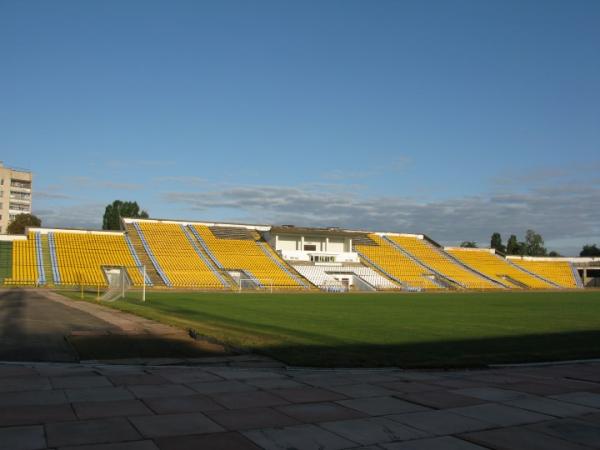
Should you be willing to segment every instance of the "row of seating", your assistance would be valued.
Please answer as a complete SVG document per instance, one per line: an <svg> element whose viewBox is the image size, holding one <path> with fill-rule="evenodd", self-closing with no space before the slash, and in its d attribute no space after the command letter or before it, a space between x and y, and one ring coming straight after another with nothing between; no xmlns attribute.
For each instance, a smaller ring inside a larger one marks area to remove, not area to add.
<svg viewBox="0 0 600 450"><path fill-rule="evenodd" d="M557 284L562 287L569 288L577 288L578 286L572 269L570 265L567 261L536 261L517 259L511 259L510 261L516 265L541 276L545 279Z"/></svg>
<svg viewBox="0 0 600 450"><path fill-rule="evenodd" d="M456 282L466 288L471 289L497 289L502 287L480 276L451 260L447 255L440 251L427 241L416 236L388 236L392 241L401 247L410 254L445 277Z"/></svg>
<svg viewBox="0 0 600 450"><path fill-rule="evenodd" d="M142 274L122 234L72 233L54 232L53 236L58 276L61 284L72 285L106 286L107 282L103 267L125 267L130 279L135 286L141 286L143 283Z"/></svg>
<svg viewBox="0 0 600 450"><path fill-rule="evenodd" d="M203 225L193 225L194 229L209 249L212 254L226 270L235 270L248 271L265 287L273 286L282 289L298 289L303 287L273 259L278 256L269 257L255 240L229 234L224 238L216 237L211 228Z"/></svg>
<svg viewBox="0 0 600 450"><path fill-rule="evenodd" d="M508 287L513 288L527 287L528 288L543 289L552 288L553 286L536 277L521 270L513 265L504 258L492 253L487 249L473 249L452 248L447 250L447 252L465 264ZM514 284L511 280L518 282Z"/></svg>
<svg viewBox="0 0 600 450"><path fill-rule="evenodd" d="M517 259L506 259L485 249L448 248L445 252L417 236L399 236L370 234L363 240L356 240L354 246L369 267L352 267L347 268L380 290L399 287L379 273L382 272L407 288L440 289L444 287L440 275L469 289L516 288L548 289L557 287L578 288L577 279L570 264L565 261L533 261ZM158 265L173 287L221 289L229 286L227 271L241 271L254 278L263 286L281 289L299 289L310 285L307 280L318 286L325 278L327 270L346 270L337 266L299 266L295 269L289 265L268 245L258 241L258 234L198 225L185 226L175 223L139 221L136 226L152 254L154 265ZM136 252L146 252L128 245L126 236L118 233L83 232L79 233L53 231L47 241L36 239L36 233L30 233L27 240L15 240L12 245L12 269L3 282L9 285L34 285L44 283L44 266L48 281L66 285L106 286L107 282L103 267L125 267L133 284L140 287L143 282ZM47 268L52 260L52 272ZM38 241L42 242L41 247L35 247Z"/></svg>
<svg viewBox="0 0 600 450"><path fill-rule="evenodd" d="M34 233L29 233L27 240L18 240L13 242L12 271L12 275L4 280L5 284L10 285L37 285L39 280L38 263L37 259Z"/></svg>
<svg viewBox="0 0 600 450"><path fill-rule="evenodd" d="M384 290L397 289L398 286L371 268L362 266L332 265L323 265L294 265L295 269L303 276L316 286L325 286L333 278L329 273L340 273L356 275L377 289Z"/></svg>
<svg viewBox="0 0 600 450"><path fill-rule="evenodd" d="M225 287L212 268L208 266L200 256L190 241L190 238L180 224L171 223L139 221L139 227L155 259L173 287L191 287L215 289Z"/></svg>
<svg viewBox="0 0 600 450"><path fill-rule="evenodd" d="M440 289L439 285L432 281L433 273L401 253L377 234L369 234L369 238L377 245L355 245L355 250L378 268L407 286L412 288L433 289Z"/></svg>

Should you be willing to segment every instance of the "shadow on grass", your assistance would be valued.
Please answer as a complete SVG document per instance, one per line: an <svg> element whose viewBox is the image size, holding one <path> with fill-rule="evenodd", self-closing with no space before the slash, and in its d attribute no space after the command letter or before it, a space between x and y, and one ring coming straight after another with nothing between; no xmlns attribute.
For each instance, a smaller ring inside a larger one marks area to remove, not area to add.
<svg viewBox="0 0 600 450"><path fill-rule="evenodd" d="M271 347L255 348L254 350L294 366L333 367L378 367L395 366L405 368L450 368L483 367L490 364L525 363L596 358L600 358L600 330L562 333L556 333L448 341L439 341L390 345L373 345L365 344L330 346L308 345L286 345Z"/></svg>

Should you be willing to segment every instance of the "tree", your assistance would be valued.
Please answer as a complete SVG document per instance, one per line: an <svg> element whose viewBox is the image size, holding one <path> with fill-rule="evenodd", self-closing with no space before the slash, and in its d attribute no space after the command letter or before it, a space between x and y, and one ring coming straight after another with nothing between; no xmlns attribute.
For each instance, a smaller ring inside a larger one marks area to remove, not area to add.
<svg viewBox="0 0 600 450"><path fill-rule="evenodd" d="M508 240L507 242L506 249L506 253L509 255L515 255L519 254L519 244L515 235L511 235Z"/></svg>
<svg viewBox="0 0 600 450"><path fill-rule="evenodd" d="M550 251L548 254L549 257L561 257L562 255L555 251Z"/></svg>
<svg viewBox="0 0 600 450"><path fill-rule="evenodd" d="M19 214L11 221L7 228L7 234L25 234L26 228L29 227L37 227L41 226L41 220L34 215L30 214Z"/></svg>
<svg viewBox="0 0 600 450"><path fill-rule="evenodd" d="M580 256L585 257L600 257L600 248L598 248L596 244L592 244L590 245L584 245L580 253Z"/></svg>
<svg viewBox="0 0 600 450"><path fill-rule="evenodd" d="M112 204L107 205L105 211L103 218L103 223L102 230L119 230L121 226L120 221L121 217L136 218L147 218L149 217L147 212L140 209L139 205L135 202L115 200Z"/></svg>
<svg viewBox="0 0 600 450"><path fill-rule="evenodd" d="M478 247L476 242L470 241L463 241L460 245L460 247L467 248L476 248Z"/></svg>
<svg viewBox="0 0 600 450"><path fill-rule="evenodd" d="M526 233L525 241L526 249L526 254L530 256L547 256L547 250L544 246L544 241L541 235L533 230L529 229Z"/></svg>
<svg viewBox="0 0 600 450"><path fill-rule="evenodd" d="M494 232L491 237L491 242L490 247L501 253L506 253L506 249L504 245L502 243L502 239L500 233L496 232Z"/></svg>

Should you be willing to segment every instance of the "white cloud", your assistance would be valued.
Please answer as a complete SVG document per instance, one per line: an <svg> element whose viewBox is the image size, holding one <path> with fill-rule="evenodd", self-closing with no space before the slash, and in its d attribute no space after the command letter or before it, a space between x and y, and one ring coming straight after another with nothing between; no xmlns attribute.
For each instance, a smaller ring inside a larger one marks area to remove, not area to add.
<svg viewBox="0 0 600 450"><path fill-rule="evenodd" d="M314 186L289 187L271 186L253 186L227 187L205 192L172 192L164 194L164 199L170 203L178 203L207 217L216 211L229 210L259 223L287 223L310 226L335 226L374 230L424 233L444 243L453 244L465 240L474 240L486 244L492 232L499 231L506 238L512 233L522 236L528 228L533 228L542 234L548 242L591 242L600 235L600 189L596 186L569 183L562 186L532 188L523 193L501 192L490 195L467 196L441 201L420 202L413 199L393 196L367 196L356 190L319 189ZM574 244L557 249L564 252L573 253L582 246Z"/></svg>

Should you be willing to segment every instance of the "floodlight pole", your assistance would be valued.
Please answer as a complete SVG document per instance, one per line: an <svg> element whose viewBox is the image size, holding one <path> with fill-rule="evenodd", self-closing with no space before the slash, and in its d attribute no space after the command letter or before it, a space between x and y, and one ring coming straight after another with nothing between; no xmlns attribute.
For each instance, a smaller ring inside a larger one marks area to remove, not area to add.
<svg viewBox="0 0 600 450"><path fill-rule="evenodd" d="M142 297L142 301L145 302L146 300L146 267L144 264L143 269L143 284Z"/></svg>

